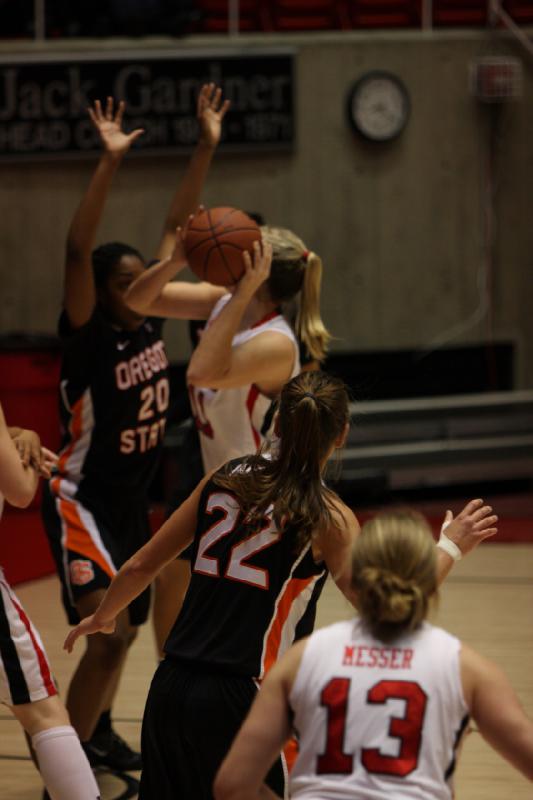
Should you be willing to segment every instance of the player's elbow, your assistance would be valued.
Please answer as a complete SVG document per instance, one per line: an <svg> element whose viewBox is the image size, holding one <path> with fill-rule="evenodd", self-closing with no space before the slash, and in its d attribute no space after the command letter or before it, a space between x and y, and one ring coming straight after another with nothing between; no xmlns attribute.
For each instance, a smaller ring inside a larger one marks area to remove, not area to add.
<svg viewBox="0 0 533 800"><path fill-rule="evenodd" d="M217 379L217 375L215 375L214 371L199 367L190 365L187 371L186 376L187 384L196 387L212 387L213 382Z"/></svg>
<svg viewBox="0 0 533 800"><path fill-rule="evenodd" d="M124 301L130 309L142 315L148 315L150 312L150 304L142 296L142 294L134 284L132 284L123 295Z"/></svg>
<svg viewBox="0 0 533 800"><path fill-rule="evenodd" d="M243 789L239 782L238 775L235 775L235 771L227 769L224 762L215 779L213 786L213 795L216 800L248 800L251 796L250 792Z"/></svg>
<svg viewBox="0 0 533 800"><path fill-rule="evenodd" d="M35 495L36 489L36 483L32 485L29 481L28 483L15 487L10 491L4 493L7 501L13 506L19 508L26 508L32 501Z"/></svg>

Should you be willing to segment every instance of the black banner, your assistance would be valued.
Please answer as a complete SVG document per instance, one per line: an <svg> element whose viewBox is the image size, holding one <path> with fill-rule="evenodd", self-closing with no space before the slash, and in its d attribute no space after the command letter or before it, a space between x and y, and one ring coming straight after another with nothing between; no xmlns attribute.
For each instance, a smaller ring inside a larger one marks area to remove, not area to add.
<svg viewBox="0 0 533 800"><path fill-rule="evenodd" d="M107 95L126 102L125 129L144 128L146 133L134 144L134 150L140 153L152 154L191 149L197 141L196 98L203 83L213 81L222 87L225 98L231 99L231 107L224 121L221 148L234 150L285 149L292 147L294 136L293 100L293 58L291 53L255 53L251 55L215 55L176 57L147 51L128 54L113 58L106 53L101 55L81 53L77 56L52 60L21 60L5 57L0 61L0 158L12 160L70 155L77 156L99 150L98 138L87 114L86 107L96 99L104 101Z"/></svg>

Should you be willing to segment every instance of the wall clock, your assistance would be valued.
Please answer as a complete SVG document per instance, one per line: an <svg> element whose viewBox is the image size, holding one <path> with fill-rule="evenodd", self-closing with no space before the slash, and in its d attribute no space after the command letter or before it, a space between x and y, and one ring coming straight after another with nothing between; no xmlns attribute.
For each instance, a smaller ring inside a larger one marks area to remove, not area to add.
<svg viewBox="0 0 533 800"><path fill-rule="evenodd" d="M350 88L347 99L347 108L349 121L354 130L368 140L379 142L384 142L392 140L399 136L405 127L410 116L410 103L408 91L403 83L397 76L385 71L371 71L360 77Z"/></svg>

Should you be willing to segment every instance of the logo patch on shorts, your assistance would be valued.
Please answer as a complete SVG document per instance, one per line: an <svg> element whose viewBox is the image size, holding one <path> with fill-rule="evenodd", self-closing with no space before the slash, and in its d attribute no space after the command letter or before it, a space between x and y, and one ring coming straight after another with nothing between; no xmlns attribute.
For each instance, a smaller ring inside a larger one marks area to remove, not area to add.
<svg viewBox="0 0 533 800"><path fill-rule="evenodd" d="M70 573L70 580L72 585L82 586L94 580L95 576L93 565L90 560L72 560L69 565Z"/></svg>

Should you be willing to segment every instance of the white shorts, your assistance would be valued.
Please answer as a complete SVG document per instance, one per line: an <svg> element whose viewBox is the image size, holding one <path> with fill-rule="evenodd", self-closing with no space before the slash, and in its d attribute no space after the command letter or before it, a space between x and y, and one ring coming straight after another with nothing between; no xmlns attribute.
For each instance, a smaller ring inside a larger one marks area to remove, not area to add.
<svg viewBox="0 0 533 800"><path fill-rule="evenodd" d="M37 701L55 695L57 691L43 645L38 633L27 616L20 602L6 581L3 571L0 568L0 702L10 706L19 705Z"/></svg>

